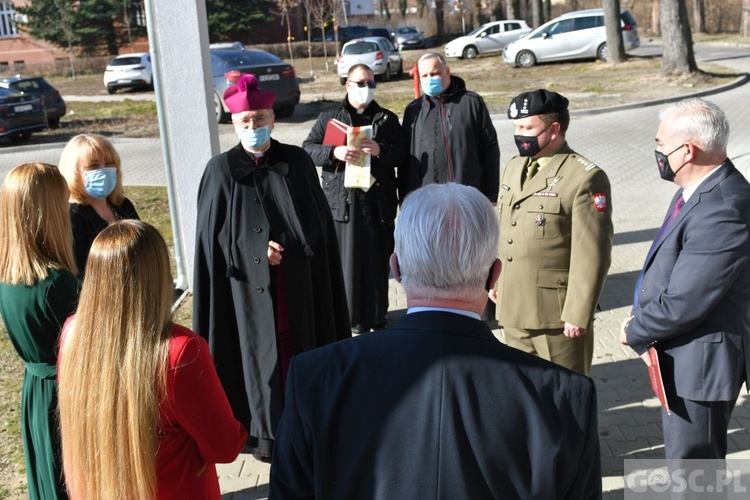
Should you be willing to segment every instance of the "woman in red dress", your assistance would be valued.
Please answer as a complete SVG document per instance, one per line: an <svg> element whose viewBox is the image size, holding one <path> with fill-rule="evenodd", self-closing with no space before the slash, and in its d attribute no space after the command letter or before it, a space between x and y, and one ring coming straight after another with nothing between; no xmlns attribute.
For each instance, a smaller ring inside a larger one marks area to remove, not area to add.
<svg viewBox="0 0 750 500"><path fill-rule="evenodd" d="M77 314L69 319L64 328L59 371L60 409L64 465L68 490L72 498L165 499L220 499L220 490L214 464L234 461L246 440L246 431L235 418L216 374L206 341L188 329L171 322L172 286L168 252L162 236L152 226L136 220L123 220L111 224L99 234L92 245Z"/></svg>

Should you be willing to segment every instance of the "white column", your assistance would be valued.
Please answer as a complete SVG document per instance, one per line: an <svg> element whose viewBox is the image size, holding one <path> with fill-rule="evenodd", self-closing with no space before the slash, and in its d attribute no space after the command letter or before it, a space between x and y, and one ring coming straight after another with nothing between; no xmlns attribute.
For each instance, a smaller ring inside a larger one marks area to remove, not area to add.
<svg viewBox="0 0 750 500"><path fill-rule="evenodd" d="M205 0L146 0L147 19L162 147L170 205L178 271L177 287L184 290L191 286L194 256L197 194L199 182L207 161L219 151L218 127L216 123L213 102L214 89L210 61Z"/></svg>

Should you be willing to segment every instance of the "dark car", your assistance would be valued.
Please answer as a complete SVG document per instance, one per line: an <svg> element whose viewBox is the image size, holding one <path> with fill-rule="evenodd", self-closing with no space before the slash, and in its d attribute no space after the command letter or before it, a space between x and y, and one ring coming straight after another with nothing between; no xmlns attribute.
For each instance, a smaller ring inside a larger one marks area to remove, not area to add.
<svg viewBox="0 0 750 500"><path fill-rule="evenodd" d="M31 95L26 95L4 88L0 88L0 137L6 137L15 142L23 142L29 139L32 132L43 130L47 127L47 119L42 98Z"/></svg>
<svg viewBox="0 0 750 500"><path fill-rule="evenodd" d="M390 30L386 28L382 27L370 27L369 30L369 35L367 36L374 37L382 37L388 39L392 41L392 35Z"/></svg>
<svg viewBox="0 0 750 500"><path fill-rule="evenodd" d="M230 113L223 100L224 92L230 85L234 85L242 74L253 74L258 78L261 89L272 91L276 92L276 100L274 106L274 111L277 117L282 118L291 116L300 99L300 89L297 81L295 68L273 54L257 49L234 50L212 49L210 52L215 91L214 98L217 123L229 122Z"/></svg>
<svg viewBox="0 0 750 500"><path fill-rule="evenodd" d="M338 41L344 43L354 39L370 36L370 30L366 26L356 25L344 25L338 27ZM325 41L330 42L335 41L335 34L333 28L326 28L325 35ZM311 41L322 41L322 36L320 28L313 28L311 39ZM390 33L388 37L390 38Z"/></svg>
<svg viewBox="0 0 750 500"><path fill-rule="evenodd" d="M66 114L66 104L59 91L57 90L42 77L22 77L20 74L12 77L8 77L0 79L0 87L9 89L26 95L41 96L43 104L45 108L49 125L54 127L58 125L61 117Z"/></svg>

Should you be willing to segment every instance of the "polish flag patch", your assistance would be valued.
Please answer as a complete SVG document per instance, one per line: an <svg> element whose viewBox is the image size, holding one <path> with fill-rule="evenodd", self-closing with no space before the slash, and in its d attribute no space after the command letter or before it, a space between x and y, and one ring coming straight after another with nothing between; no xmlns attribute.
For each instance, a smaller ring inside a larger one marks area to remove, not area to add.
<svg viewBox="0 0 750 500"><path fill-rule="evenodd" d="M593 195L593 199L594 207L596 211L606 211L608 206L607 198L605 193L597 193Z"/></svg>

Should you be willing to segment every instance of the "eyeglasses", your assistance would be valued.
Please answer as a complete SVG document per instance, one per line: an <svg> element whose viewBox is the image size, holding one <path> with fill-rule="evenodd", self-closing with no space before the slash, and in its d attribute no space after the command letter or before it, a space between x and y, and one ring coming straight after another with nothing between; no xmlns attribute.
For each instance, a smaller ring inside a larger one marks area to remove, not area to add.
<svg viewBox="0 0 750 500"><path fill-rule="evenodd" d="M360 82L350 81L348 82L356 84L359 88L369 87L371 89L375 89L377 85L378 84L374 81Z"/></svg>
<svg viewBox="0 0 750 500"><path fill-rule="evenodd" d="M257 115L259 116L245 118L241 120L233 120L233 122L243 127L243 128L247 128L253 123L257 126L261 127L270 121L271 117L270 115Z"/></svg>

